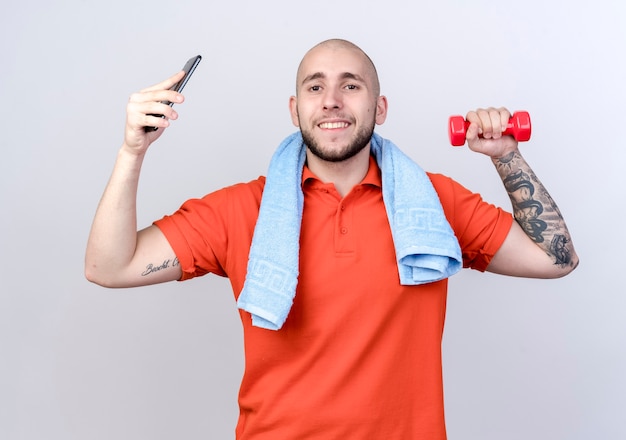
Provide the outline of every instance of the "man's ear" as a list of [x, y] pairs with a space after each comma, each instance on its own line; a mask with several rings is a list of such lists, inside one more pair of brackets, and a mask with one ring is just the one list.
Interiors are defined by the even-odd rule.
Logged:
[[377, 125], [382, 125], [385, 121], [387, 116], [388, 106], [387, 98], [381, 95], [377, 99], [376, 113], [376, 117], [375, 121]]
[[291, 96], [289, 100], [289, 109], [293, 125], [297, 127], [299, 127], [299, 120], [297, 106], [297, 97], [293, 96]]

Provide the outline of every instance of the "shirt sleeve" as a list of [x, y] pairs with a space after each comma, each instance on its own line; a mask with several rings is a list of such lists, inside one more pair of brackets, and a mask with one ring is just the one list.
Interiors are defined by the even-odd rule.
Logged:
[[509, 233], [513, 219], [512, 215], [503, 209], [492, 204], [485, 202], [479, 194], [470, 191], [451, 178], [438, 174], [428, 174], [439, 196], [446, 216], [459, 242], [462, 251], [463, 261], [463, 266], [481, 271], [485, 271], [487, 267]]
[[183, 272], [181, 281], [211, 273], [221, 276], [229, 276], [229, 265], [241, 260], [242, 254], [246, 262], [258, 212], [264, 181], [263, 177], [251, 182], [234, 185], [213, 192], [199, 199], [189, 199], [174, 213], [154, 222], [163, 233], [172, 247], [180, 263]]

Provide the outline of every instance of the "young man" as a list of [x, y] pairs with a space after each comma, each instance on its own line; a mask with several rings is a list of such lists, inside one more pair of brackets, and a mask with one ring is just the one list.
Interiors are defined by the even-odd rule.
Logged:
[[[293, 240], [299, 248], [297, 290], [285, 321], [275, 331], [255, 325], [245, 306], [240, 310], [245, 340], [245, 371], [239, 396], [240, 416], [236, 431], [238, 439], [445, 439], [441, 361], [441, 346], [447, 290], [446, 277], [421, 284], [401, 283], [393, 233], [394, 223], [386, 211], [383, 182], [386, 176], [374, 154], [374, 126], [386, 122], [387, 108], [373, 63], [362, 50], [345, 40], [328, 40], [312, 48], [304, 57], [297, 72], [296, 93], [289, 101], [292, 121], [300, 130], [306, 158], [298, 183], [304, 197], [298, 237]], [[131, 96], [128, 106], [125, 138], [109, 182], [97, 210], [87, 247], [85, 270], [88, 280], [107, 287], [128, 287], [185, 279], [210, 273], [229, 277], [236, 299], [245, 288], [251, 246], [268, 177], [228, 187], [197, 200], [188, 200], [177, 212], [138, 232], [136, 222], [136, 193], [141, 163], [148, 148], [179, 115], [160, 101], [183, 102], [183, 96], [167, 89], [181, 78], [181, 73]], [[489, 108], [467, 113], [469, 149], [490, 156], [512, 201], [513, 216], [489, 204], [444, 175], [427, 174], [460, 249], [463, 266], [513, 276], [554, 278], [566, 275], [579, 264], [565, 223], [552, 199], [522, 157], [512, 136], [501, 136], [511, 114], [505, 109]], [[143, 126], [161, 127], [156, 131], [145, 133]], [[159, 271], [146, 271], [149, 266], [161, 266]], [[150, 114], [165, 114], [164, 120]]]

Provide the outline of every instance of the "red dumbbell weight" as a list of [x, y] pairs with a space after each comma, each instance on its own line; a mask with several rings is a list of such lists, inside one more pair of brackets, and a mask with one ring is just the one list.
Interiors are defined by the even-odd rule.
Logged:
[[[531, 123], [529, 113], [525, 111], [516, 111], [511, 117], [503, 134], [504, 135], [511, 135], [518, 141], [529, 141], [531, 134]], [[454, 146], [463, 146], [466, 140], [466, 132], [470, 124], [470, 123], [461, 116], [451, 116], [449, 119], [449, 125], [448, 129], [450, 142]]]

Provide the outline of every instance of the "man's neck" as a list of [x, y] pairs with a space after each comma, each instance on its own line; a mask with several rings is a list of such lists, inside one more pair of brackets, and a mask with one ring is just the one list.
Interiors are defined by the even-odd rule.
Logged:
[[350, 192], [353, 187], [361, 182], [366, 175], [369, 169], [370, 146], [369, 145], [353, 157], [347, 160], [339, 162], [331, 162], [325, 161], [315, 156], [307, 149], [306, 153], [307, 157], [307, 164], [312, 173], [325, 183], [333, 183], [337, 191], [343, 197]]

